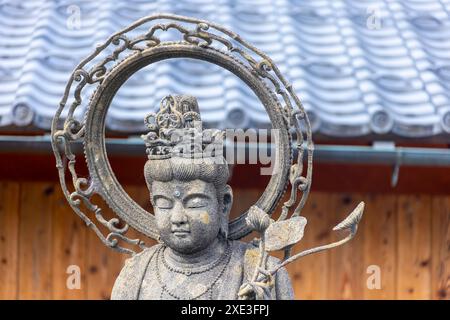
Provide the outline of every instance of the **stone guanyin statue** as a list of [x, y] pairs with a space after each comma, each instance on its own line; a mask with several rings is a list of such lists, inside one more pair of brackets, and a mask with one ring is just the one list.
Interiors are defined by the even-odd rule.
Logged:
[[[364, 203], [360, 203], [350, 215], [333, 229], [347, 231], [349, 235], [336, 242], [294, 253], [294, 247], [302, 238], [307, 219], [300, 215], [311, 187], [313, 147], [311, 129], [307, 114], [295, 92], [269, 57], [228, 29], [205, 20], [169, 14], [156, 14], [141, 19], [110, 37], [76, 67], [66, 87], [64, 95], [52, 123], [52, 144], [63, 192], [74, 211], [98, 236], [106, 246], [123, 253], [131, 254], [115, 282], [111, 299], [294, 299], [293, 290], [284, 266], [306, 255], [342, 245], [354, 237], [364, 209]], [[223, 131], [203, 128], [196, 98], [189, 95], [169, 95], [162, 100], [158, 112], [149, 114], [144, 118], [148, 133], [143, 136], [148, 157], [143, 171], [154, 213], [147, 212], [126, 193], [112, 171], [106, 152], [105, 123], [109, 106], [116, 93], [129, 77], [144, 67], [161, 60], [173, 58], [191, 58], [213, 63], [230, 71], [251, 88], [263, 105], [277, 134], [274, 139], [275, 169], [265, 190], [256, 203], [230, 222], [229, 216], [233, 201], [233, 192], [228, 184], [229, 170], [223, 155]], [[149, 248], [142, 239], [132, 239], [127, 235], [130, 226], [144, 237], [155, 239], [160, 243]], [[117, 216], [110, 219], [104, 217], [101, 204], [93, 203], [96, 193]], [[80, 163], [71, 146], [81, 142], [84, 147], [84, 159]], [[287, 189], [290, 193], [289, 199], [281, 205], [275, 220], [273, 214]], [[86, 164], [90, 176], [84, 177], [77, 175], [78, 165]], [[253, 231], [260, 234], [248, 243], [239, 240]], [[82, 109], [85, 91], [93, 93], [86, 108]], [[285, 252], [281, 261], [269, 255], [274, 251]], [[80, 108], [85, 113], [82, 121], [76, 115]], [[164, 40], [158, 34], [173, 30]]]
[[[129, 259], [116, 281], [111, 299], [235, 299], [240, 295], [245, 298], [251, 292], [242, 286], [250, 282], [258, 262], [258, 246], [228, 239], [228, 219], [233, 200], [232, 188], [227, 184], [229, 174], [228, 165], [222, 155], [222, 131], [211, 129], [202, 130], [196, 98], [189, 96], [167, 96], [162, 102], [160, 112], [146, 117], [150, 131], [145, 137], [148, 159], [145, 165], [144, 173], [155, 215], [161, 243], [145, 250]], [[266, 285], [252, 288], [261, 298], [272, 299], [293, 299], [293, 293], [287, 272], [282, 267], [272, 279], [273, 285]], [[267, 262], [269, 266], [275, 267], [278, 261], [270, 256]]]

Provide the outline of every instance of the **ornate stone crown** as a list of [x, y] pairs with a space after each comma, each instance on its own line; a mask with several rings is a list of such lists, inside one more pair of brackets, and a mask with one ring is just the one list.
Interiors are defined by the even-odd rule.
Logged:
[[149, 130], [147, 134], [141, 136], [145, 143], [146, 147], [146, 152], [149, 159], [165, 159], [176, 156], [187, 158], [194, 158], [217, 157], [222, 156], [223, 152], [223, 142], [224, 132], [216, 129], [207, 129], [203, 130], [198, 104], [195, 97], [188, 95], [169, 95], [162, 99], [160, 105], [160, 109], [157, 113], [151, 112], [146, 115], [144, 121]]

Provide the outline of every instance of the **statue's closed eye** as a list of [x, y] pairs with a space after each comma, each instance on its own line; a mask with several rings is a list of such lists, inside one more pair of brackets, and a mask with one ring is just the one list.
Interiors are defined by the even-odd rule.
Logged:
[[171, 200], [163, 197], [159, 197], [154, 200], [155, 206], [161, 209], [169, 209], [173, 207], [173, 204]]
[[200, 208], [204, 207], [208, 205], [208, 199], [203, 197], [194, 197], [190, 198], [186, 201], [185, 206], [187, 208]]

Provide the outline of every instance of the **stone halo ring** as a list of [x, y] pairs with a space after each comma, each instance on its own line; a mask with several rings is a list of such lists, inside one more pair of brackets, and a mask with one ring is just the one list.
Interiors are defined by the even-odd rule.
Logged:
[[[275, 142], [275, 170], [265, 190], [255, 205], [269, 215], [273, 213], [285, 191], [290, 183], [290, 198], [282, 204], [280, 219], [285, 220], [289, 215], [298, 216], [306, 202], [312, 181], [312, 166], [313, 148], [311, 127], [305, 110], [293, 89], [270, 58], [233, 32], [219, 25], [203, 20], [170, 14], [156, 14], [141, 19], [110, 37], [76, 67], [67, 84], [64, 94], [52, 123], [52, 145], [63, 191], [71, 207], [96, 233], [104, 244], [121, 252], [134, 253], [132, 249], [122, 246], [122, 242], [143, 247], [144, 243], [139, 239], [129, 239], [126, 235], [129, 226], [150, 238], [158, 239], [154, 216], [136, 203], [125, 191], [115, 176], [107, 157], [105, 141], [105, 119], [112, 100], [125, 81], [139, 70], [153, 63], [167, 59], [190, 58], [214, 64], [231, 72], [243, 81], [256, 95], [264, 107], [270, 119], [273, 129], [277, 129], [279, 133]], [[240, 239], [252, 231], [246, 221], [248, 210], [229, 223], [229, 239]], [[102, 214], [102, 209], [90, 200], [97, 193], [118, 217], [107, 220]], [[78, 161], [73, 149], [74, 143], [83, 143], [85, 161]], [[86, 163], [89, 174], [88, 178], [77, 175], [78, 166]], [[173, 38], [168, 41], [160, 35], [169, 31]], [[105, 226], [109, 233], [104, 235], [98, 225]], [[87, 92], [93, 92], [89, 100], [85, 98]], [[83, 113], [82, 120], [74, 115]], [[67, 181], [67, 170], [71, 179]], [[306, 165], [302, 162], [306, 156]]]

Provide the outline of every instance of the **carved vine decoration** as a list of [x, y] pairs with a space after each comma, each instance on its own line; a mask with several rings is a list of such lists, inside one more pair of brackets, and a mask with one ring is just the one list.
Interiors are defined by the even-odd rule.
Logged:
[[[281, 214], [278, 221], [288, 219], [290, 212], [292, 217], [299, 216], [309, 194], [312, 178], [312, 159], [314, 150], [310, 125], [301, 102], [295, 94], [291, 85], [286, 81], [270, 58], [236, 34], [218, 25], [197, 19], [168, 14], [160, 14], [144, 18], [111, 36], [106, 42], [98, 46], [92, 54], [79, 63], [69, 80], [52, 124], [52, 144], [56, 159], [56, 165], [59, 172], [61, 186], [68, 201], [72, 208], [97, 235], [105, 245], [120, 252], [134, 254], [134, 250], [121, 246], [119, 240], [145, 249], [145, 244], [139, 239], [131, 239], [126, 236], [129, 227], [117, 218], [106, 220], [100, 207], [92, 203], [92, 196], [98, 192], [94, 181], [78, 176], [75, 168], [76, 158], [70, 147], [75, 143], [82, 142], [85, 134], [85, 126], [74, 118], [74, 111], [83, 105], [83, 91], [90, 86], [95, 88], [102, 83], [111, 70], [107, 65], [117, 63], [124, 54], [137, 55], [145, 49], [169, 44], [160, 39], [157, 34], [171, 30], [179, 31], [181, 38], [177, 40], [201, 48], [216, 47], [248, 66], [254, 74], [267, 82], [267, 85], [272, 87], [279, 101], [281, 111], [287, 126], [295, 131], [297, 155], [291, 168], [290, 175], [291, 192], [289, 200], [282, 205]], [[150, 26], [145, 34], [130, 39], [126, 34], [138, 27], [152, 23], [157, 20], [168, 20], [169, 22], [162, 22]], [[107, 49], [112, 49], [112, 53], [101, 60], [98, 56]], [[72, 179], [70, 191], [65, 177], [67, 169]], [[98, 225], [105, 227], [110, 232], [104, 236]], [[86, 210], [94, 213], [94, 219], [89, 219]], [[69, 95], [73, 91], [73, 101], [68, 105]], [[290, 248], [286, 248], [286, 260], [290, 254]], [[302, 163], [306, 153], [306, 168]]]

